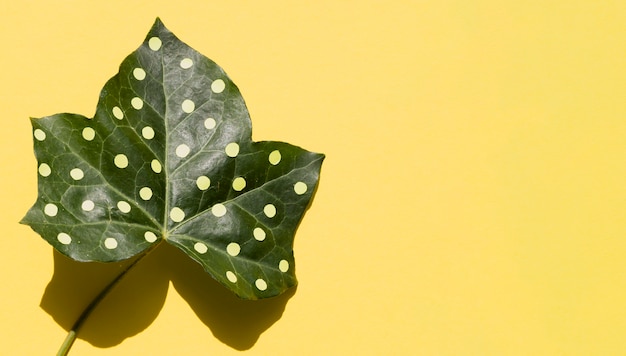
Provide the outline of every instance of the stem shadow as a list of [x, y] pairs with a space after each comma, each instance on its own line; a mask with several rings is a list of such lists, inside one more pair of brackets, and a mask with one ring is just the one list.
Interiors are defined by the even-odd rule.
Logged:
[[[280, 296], [256, 301], [242, 300], [222, 286], [203, 270], [201, 266], [175, 247], [163, 243], [136, 265], [96, 307], [78, 332], [78, 337], [97, 347], [105, 348], [114, 346], [146, 329], [156, 318], [164, 305], [170, 280], [178, 292], [188, 303], [197, 316], [221, 342], [237, 350], [251, 349], [264, 331], [280, 319], [288, 301], [295, 293], [296, 288], [292, 288]], [[99, 292], [125, 268], [132, 260], [115, 263], [76, 262], [54, 250], [54, 274], [43, 295], [40, 305], [60, 326], [69, 331], [80, 314]]]
[[[157, 248], [134, 267], [96, 307], [78, 332], [78, 337], [97, 347], [111, 347], [120, 343], [125, 339], [137, 334], [147, 328], [156, 318], [164, 303], [167, 292], [169, 280], [161, 262], [164, 253]], [[55, 250], [53, 254], [54, 258], [54, 274], [43, 295], [40, 305], [60, 326], [69, 331], [82, 312], [99, 293], [106, 286], [135, 259], [116, 263], [77, 262], [61, 254]]]

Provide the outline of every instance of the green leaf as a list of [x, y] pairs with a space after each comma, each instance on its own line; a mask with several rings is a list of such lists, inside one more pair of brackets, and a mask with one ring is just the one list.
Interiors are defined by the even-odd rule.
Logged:
[[157, 19], [142, 45], [122, 62], [119, 72], [104, 85], [94, 118], [65, 113], [32, 120], [35, 153], [38, 163], [38, 199], [22, 220], [60, 252], [78, 261], [116, 261], [142, 254], [160, 243], [166, 242], [174, 245], [198, 262], [218, 281], [242, 298], [255, 299], [277, 295], [297, 283], [294, 271], [293, 241], [295, 232], [316, 189], [323, 156], [283, 142], [252, 142], [249, 114], [239, 90], [219, 66], [179, 40]]

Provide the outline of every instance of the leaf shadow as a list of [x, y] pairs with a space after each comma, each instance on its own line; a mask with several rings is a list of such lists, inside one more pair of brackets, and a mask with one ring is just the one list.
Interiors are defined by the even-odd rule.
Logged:
[[[163, 252], [158, 249], [137, 264], [101, 302], [87, 319], [78, 333], [78, 337], [97, 347], [111, 347], [120, 343], [126, 338], [137, 334], [149, 326], [156, 318], [164, 303], [168, 286], [168, 279], [160, 261], [163, 257]], [[54, 250], [54, 274], [43, 295], [40, 305], [60, 326], [69, 331], [78, 317], [95, 296], [129, 264], [132, 260], [115, 263], [77, 262]]]
[[297, 286], [289, 289], [279, 296], [258, 300], [246, 300], [239, 298], [217, 282], [197, 263], [192, 260], [177, 248], [171, 247], [173, 251], [171, 258], [172, 283], [177, 292], [185, 299], [201, 321], [209, 327], [215, 337], [231, 347], [240, 351], [250, 349], [256, 342], [262, 333], [280, 319], [290, 298], [295, 294]]
[[[244, 350], [252, 348], [263, 332], [280, 319], [288, 301], [295, 293], [296, 288], [292, 288], [278, 297], [255, 301], [242, 300], [222, 286], [203, 270], [201, 266], [175, 247], [164, 243], [159, 246], [135, 266], [101, 302], [93, 311], [78, 333], [78, 337], [96, 347], [105, 348], [114, 346], [146, 329], [156, 318], [164, 305], [170, 280], [178, 292], [187, 302], [198, 317], [221, 342], [237, 350]], [[40, 305], [60, 326], [69, 331], [80, 314], [101, 289], [117, 276], [131, 260], [114, 263], [77, 262], [54, 250], [53, 254], [54, 264], [54, 274], [43, 295]]]

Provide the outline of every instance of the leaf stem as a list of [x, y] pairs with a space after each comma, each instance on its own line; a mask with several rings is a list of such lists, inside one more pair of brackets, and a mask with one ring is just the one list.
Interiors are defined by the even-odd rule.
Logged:
[[158, 244], [154, 244], [140, 255], [131, 263], [126, 266], [119, 275], [118, 275], [108, 284], [104, 288], [90, 303], [82, 312], [68, 333], [57, 353], [57, 356], [66, 356], [73, 344], [77, 336], [79, 330], [88, 317], [99, 304], [114, 288], [133, 267], [137, 265], [137, 263], [149, 254]]

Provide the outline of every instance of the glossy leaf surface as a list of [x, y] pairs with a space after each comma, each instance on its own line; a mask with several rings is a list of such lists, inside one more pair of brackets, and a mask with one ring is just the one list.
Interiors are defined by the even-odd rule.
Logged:
[[286, 143], [276, 142], [252, 142], [249, 114], [239, 90], [220, 67], [179, 40], [157, 20], [142, 45], [124, 60], [118, 73], [105, 84], [93, 119], [74, 114], [59, 114], [32, 120], [35, 152], [38, 164], [38, 199], [23, 220], [60, 252], [78, 261], [115, 261], [130, 258], [164, 242], [175, 245], [199, 263], [217, 280], [242, 298], [255, 299], [277, 295], [295, 284], [293, 245], [295, 231], [316, 189], [323, 156]]

